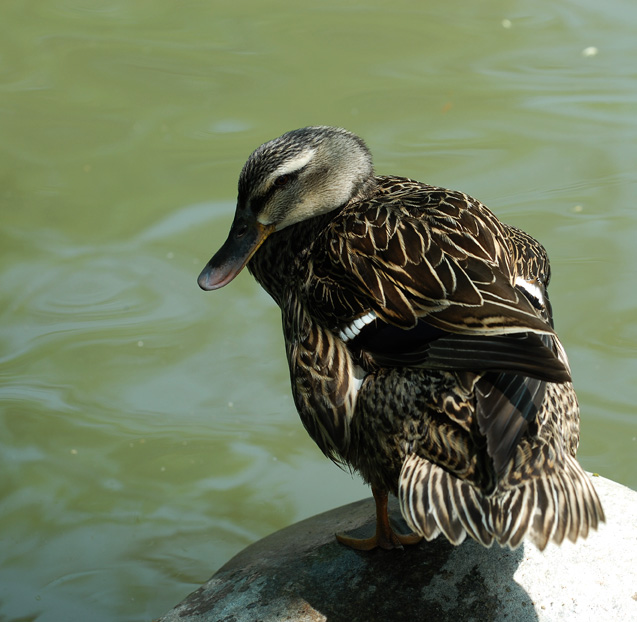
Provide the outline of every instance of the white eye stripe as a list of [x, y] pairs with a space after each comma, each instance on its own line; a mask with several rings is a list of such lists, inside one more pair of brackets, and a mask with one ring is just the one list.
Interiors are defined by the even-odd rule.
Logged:
[[346, 326], [339, 331], [339, 337], [342, 341], [346, 342], [356, 338], [362, 329], [367, 325], [375, 320], [377, 316], [374, 312], [370, 312], [365, 315], [355, 319], [350, 325]]
[[315, 151], [314, 149], [307, 149], [292, 159], [287, 160], [282, 164], [270, 175], [269, 179], [271, 183], [278, 177], [292, 173], [299, 170], [308, 164], [309, 161], [314, 157]]

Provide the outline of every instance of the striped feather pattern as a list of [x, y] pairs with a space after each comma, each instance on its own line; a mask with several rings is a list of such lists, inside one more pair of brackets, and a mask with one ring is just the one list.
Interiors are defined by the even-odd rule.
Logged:
[[313, 330], [310, 318], [300, 305], [289, 306], [291, 313], [283, 319], [285, 333], [296, 337], [286, 341], [286, 348], [290, 369], [294, 400], [304, 425], [312, 438], [326, 455], [336, 462], [342, 462], [341, 456], [346, 453], [350, 438], [350, 421], [354, 414], [357, 394], [365, 375], [362, 369], [356, 366], [344, 342], [330, 332]]
[[559, 545], [566, 538], [574, 542], [579, 537], [584, 538], [605, 519], [600, 502], [589, 478], [572, 456], [566, 456], [562, 467], [511, 489], [488, 496], [482, 494], [467, 482], [455, 477], [440, 467], [425, 459], [412, 454], [404, 462], [399, 481], [399, 499], [402, 514], [412, 530], [430, 541], [441, 533], [454, 544], [460, 544], [467, 535], [488, 548], [495, 541], [500, 545], [515, 549], [526, 536], [542, 551], [550, 540]]

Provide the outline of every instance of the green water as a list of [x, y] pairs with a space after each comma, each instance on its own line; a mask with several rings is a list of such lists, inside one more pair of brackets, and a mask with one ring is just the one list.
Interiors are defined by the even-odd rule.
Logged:
[[550, 251], [554, 275], [551, 289], [557, 326], [569, 353], [582, 408], [581, 460], [586, 468], [636, 488], [637, 314], [637, 4], [632, 0], [586, 0], [313, 2], [4, 0], [0, 14], [0, 620], [75, 621], [146, 621], [165, 612], [247, 544], [298, 519], [369, 495], [362, 484], [324, 459], [302, 428], [291, 401], [277, 309], [246, 273], [222, 291], [206, 295], [196, 287], [196, 275], [225, 238], [233, 213], [237, 173], [256, 145], [295, 127], [318, 123], [344, 126], [364, 136], [373, 151], [378, 172], [405, 175], [468, 192], [486, 202], [500, 217], [533, 233]]

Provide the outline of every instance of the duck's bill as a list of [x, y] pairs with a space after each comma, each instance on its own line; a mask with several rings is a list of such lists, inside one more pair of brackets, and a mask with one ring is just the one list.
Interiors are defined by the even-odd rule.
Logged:
[[198, 278], [198, 284], [204, 290], [209, 291], [221, 288], [233, 280], [244, 267], [275, 227], [270, 225], [266, 226], [254, 221], [248, 223], [235, 219], [227, 239], [219, 251], [215, 254], [202, 271]]

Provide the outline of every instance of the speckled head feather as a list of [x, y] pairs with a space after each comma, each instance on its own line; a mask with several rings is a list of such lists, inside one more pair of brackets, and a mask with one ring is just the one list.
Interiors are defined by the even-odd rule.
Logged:
[[273, 223], [279, 229], [294, 223], [339, 207], [355, 196], [363, 195], [373, 184], [373, 169], [371, 155], [363, 140], [345, 129], [323, 126], [314, 126], [291, 131], [258, 147], [249, 157], [241, 172], [238, 185], [238, 209], [250, 209], [261, 222]]
[[369, 166], [366, 175], [371, 176], [373, 172], [370, 152], [363, 140], [345, 129], [326, 126], [311, 126], [290, 131], [277, 138], [267, 142], [258, 147], [250, 156], [244, 165], [239, 178], [238, 186], [239, 196], [245, 196], [251, 188], [255, 187], [267, 180], [285, 161], [294, 160], [303, 154], [313, 151], [322, 143], [328, 140], [344, 138], [357, 144], [362, 152], [367, 155]]

